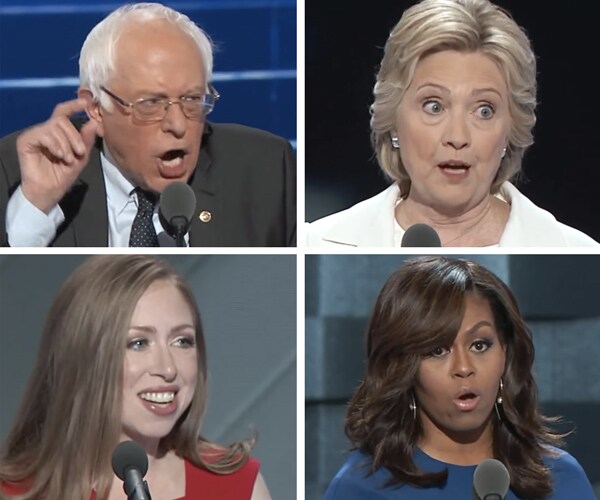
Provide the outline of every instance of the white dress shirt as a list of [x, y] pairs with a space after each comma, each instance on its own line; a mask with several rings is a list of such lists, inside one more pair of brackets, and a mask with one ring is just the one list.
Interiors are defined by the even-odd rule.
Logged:
[[[64, 220], [64, 215], [59, 205], [53, 206], [47, 215], [33, 205], [23, 194], [20, 185], [10, 198], [7, 208], [6, 219], [6, 226], [8, 241], [11, 247], [44, 247], [49, 245], [55, 236], [58, 228]], [[135, 187], [120, 171], [117, 167], [108, 160], [105, 155], [101, 152], [101, 162], [107, 197], [108, 233], [108, 247], [128, 247], [132, 223], [137, 213], [137, 197], [134, 191]], [[175, 246], [175, 241], [164, 230], [160, 222], [157, 205], [153, 217], [153, 223], [157, 233], [160, 246]], [[185, 242], [189, 245], [189, 232], [185, 237]]]

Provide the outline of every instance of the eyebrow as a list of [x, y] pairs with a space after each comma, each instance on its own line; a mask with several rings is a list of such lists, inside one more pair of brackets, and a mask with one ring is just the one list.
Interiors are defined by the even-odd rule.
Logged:
[[[146, 89], [137, 92], [138, 95], [150, 96], [152, 98], [169, 98], [168, 94], [162, 91], [153, 91]], [[202, 93], [207, 86], [197, 85], [180, 95], [184, 96], [198, 93]]]
[[472, 336], [481, 328], [485, 326], [487, 326], [491, 328], [491, 329], [495, 331], [496, 330], [494, 325], [488, 321], [486, 320], [481, 320], [473, 326], [466, 331], [465, 335], [468, 336]]
[[[481, 94], [490, 92], [495, 94], [502, 99], [504, 99], [502, 95], [496, 88], [492, 87], [486, 87], [482, 88], [478, 88], [474, 89], [471, 93], [472, 96], [476, 96]], [[450, 90], [447, 88], [441, 85], [433, 83], [426, 83], [420, 86], [414, 91], [417, 92], [424, 88], [429, 87], [433, 87], [446, 94], [450, 94]]]
[[[135, 330], [136, 331], [152, 334], [157, 334], [157, 329], [153, 326], [133, 325], [129, 327], [129, 331]], [[195, 331], [195, 327], [190, 324], [182, 324], [174, 327], [170, 330], [170, 333], [178, 333], [185, 330], [191, 329]]]

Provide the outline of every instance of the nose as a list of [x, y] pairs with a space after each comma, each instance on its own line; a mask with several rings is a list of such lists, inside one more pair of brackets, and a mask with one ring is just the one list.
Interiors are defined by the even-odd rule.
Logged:
[[472, 376], [475, 372], [475, 370], [471, 360], [468, 354], [459, 349], [452, 351], [452, 362], [453, 360], [452, 368], [452, 372], [453, 376], [461, 378], [466, 378]]
[[165, 133], [170, 133], [177, 138], [182, 138], [185, 134], [187, 123], [187, 119], [183, 111], [181, 101], [169, 102], [166, 114], [161, 123], [161, 128]]
[[157, 346], [153, 355], [152, 374], [160, 376], [166, 381], [172, 381], [176, 378], [177, 372], [176, 364], [168, 346]]
[[449, 146], [457, 150], [463, 149], [469, 145], [471, 140], [468, 122], [468, 118], [465, 112], [459, 109], [455, 109], [448, 113], [448, 119], [443, 134], [442, 141], [445, 146]]

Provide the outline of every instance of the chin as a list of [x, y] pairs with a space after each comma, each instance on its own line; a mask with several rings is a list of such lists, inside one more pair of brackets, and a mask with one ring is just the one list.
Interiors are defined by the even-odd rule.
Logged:
[[152, 424], [148, 424], [127, 429], [127, 434], [133, 437], [133, 436], [145, 439], [161, 439], [167, 436], [174, 428], [176, 420], [174, 418], [173, 422], [167, 422]]

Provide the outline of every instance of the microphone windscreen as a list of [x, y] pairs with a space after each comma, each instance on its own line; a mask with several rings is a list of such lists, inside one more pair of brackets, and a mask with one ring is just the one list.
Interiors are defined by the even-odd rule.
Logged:
[[441, 241], [438, 234], [432, 227], [422, 223], [418, 223], [409, 227], [406, 231], [401, 242], [401, 247], [441, 247]]
[[118, 444], [115, 448], [112, 455], [112, 467], [114, 472], [120, 479], [124, 481], [126, 471], [131, 468], [135, 468], [141, 472], [142, 477], [145, 475], [148, 469], [148, 459], [145, 451], [140, 445], [132, 441], [125, 441]]
[[473, 478], [473, 485], [475, 492], [479, 499], [483, 500], [488, 499], [504, 499], [510, 487], [510, 476], [508, 471], [503, 463], [495, 459], [485, 459], [476, 467]]
[[173, 182], [166, 187], [160, 195], [159, 210], [167, 223], [171, 223], [172, 219], [177, 216], [184, 217], [188, 221], [192, 220], [196, 206], [196, 198], [192, 189], [187, 183], [181, 182]]

